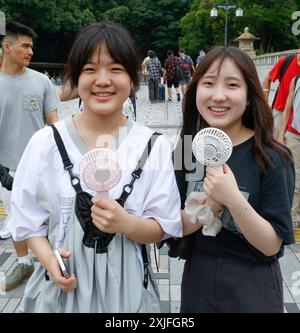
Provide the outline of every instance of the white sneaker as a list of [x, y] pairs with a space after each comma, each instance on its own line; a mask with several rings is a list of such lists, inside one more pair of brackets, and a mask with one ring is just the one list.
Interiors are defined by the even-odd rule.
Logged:
[[13, 270], [11, 274], [7, 275], [6, 274], [5, 281], [4, 291], [8, 291], [15, 288], [21, 284], [24, 280], [30, 277], [34, 270], [34, 266], [32, 263], [31, 265], [21, 264], [18, 263]]
[[4, 222], [4, 225], [0, 231], [0, 239], [7, 239], [11, 237], [11, 233], [10, 232], [7, 228], [6, 224]]

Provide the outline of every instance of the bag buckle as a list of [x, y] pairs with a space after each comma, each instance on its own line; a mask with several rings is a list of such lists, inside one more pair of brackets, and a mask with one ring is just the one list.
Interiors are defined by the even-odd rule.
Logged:
[[64, 167], [65, 170], [67, 170], [70, 176], [71, 183], [73, 187], [79, 184], [80, 182], [80, 181], [79, 177], [78, 177], [73, 174], [73, 169], [72, 171], [73, 166], [72, 162], [71, 164]]

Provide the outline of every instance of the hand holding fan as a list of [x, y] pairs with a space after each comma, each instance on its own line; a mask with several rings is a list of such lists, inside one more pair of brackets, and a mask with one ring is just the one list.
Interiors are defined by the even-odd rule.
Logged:
[[[231, 140], [227, 134], [221, 130], [213, 127], [209, 127], [203, 129], [199, 131], [193, 140], [192, 146], [192, 150], [197, 160], [202, 164], [206, 166], [214, 167], [218, 170], [219, 174], [223, 174], [223, 169], [222, 165], [228, 160], [232, 152], [232, 144]], [[207, 203], [211, 208], [215, 206], [213, 202], [207, 199]], [[222, 208], [222, 206], [219, 207]]]

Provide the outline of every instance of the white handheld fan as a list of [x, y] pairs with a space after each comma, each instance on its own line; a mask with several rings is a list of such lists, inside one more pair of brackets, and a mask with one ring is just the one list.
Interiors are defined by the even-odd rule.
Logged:
[[92, 190], [97, 191], [97, 195], [106, 196], [108, 195], [108, 191], [112, 188], [118, 183], [120, 179], [122, 174], [117, 155], [113, 150], [106, 148], [97, 148], [90, 151], [83, 156], [79, 166], [80, 171], [80, 175], [86, 185]]
[[220, 172], [223, 172], [222, 166], [229, 158], [232, 152], [232, 143], [229, 137], [226, 133], [219, 129], [211, 127], [203, 129], [199, 131], [193, 140], [192, 145], [192, 150], [197, 160], [203, 165], [208, 166], [217, 167]]

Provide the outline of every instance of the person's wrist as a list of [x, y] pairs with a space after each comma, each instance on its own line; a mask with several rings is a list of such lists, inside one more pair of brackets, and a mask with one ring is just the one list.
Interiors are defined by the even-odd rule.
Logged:
[[224, 205], [229, 211], [234, 210], [238, 207], [243, 205], [241, 204], [243, 204], [245, 200], [247, 201], [244, 196], [240, 191], [239, 189], [236, 189], [236, 191], [233, 191], [230, 197]]
[[119, 231], [121, 233], [125, 235], [126, 235], [130, 240], [135, 231], [138, 222], [138, 218], [135, 215], [128, 213], [127, 213], [122, 220], [123, 222]]

